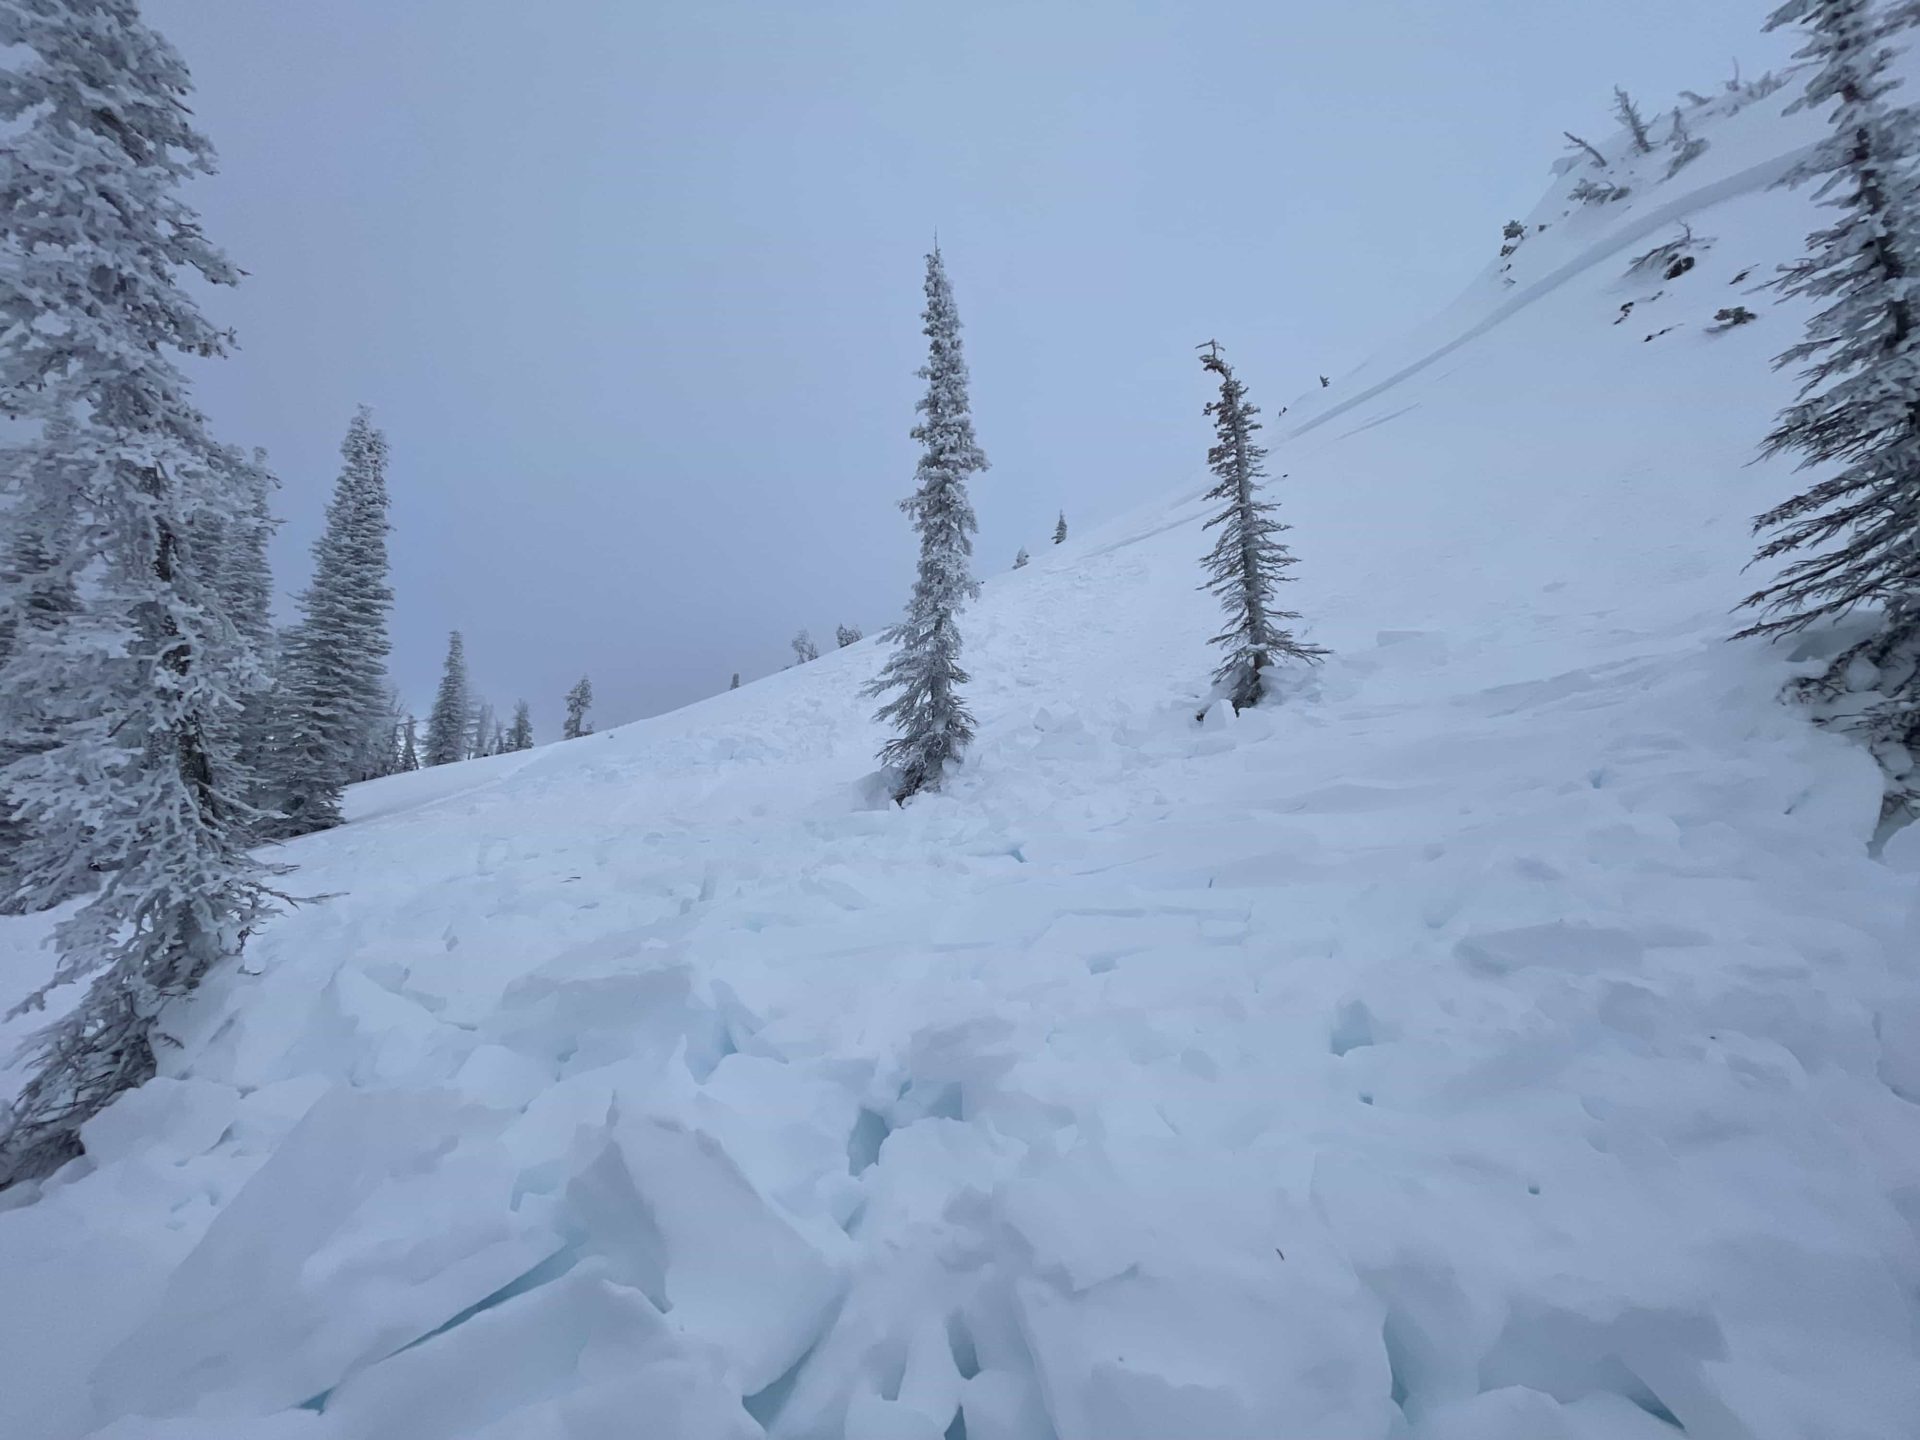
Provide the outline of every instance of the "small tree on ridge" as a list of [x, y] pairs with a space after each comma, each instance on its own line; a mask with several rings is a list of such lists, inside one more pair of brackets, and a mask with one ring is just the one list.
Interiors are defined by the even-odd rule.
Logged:
[[592, 733], [593, 727], [586, 717], [593, 702], [593, 693], [589, 677], [583, 675], [565, 697], [566, 715], [563, 727], [563, 739], [570, 740], [580, 738]]
[[463, 637], [459, 631], [452, 631], [450, 635], [443, 673], [429, 718], [424, 763], [431, 767], [457, 762], [465, 757], [466, 751], [470, 697]]
[[1229, 623], [1212, 641], [1226, 652], [1213, 678], [1237, 711], [1259, 703], [1266, 691], [1266, 672], [1280, 659], [1315, 663], [1327, 653], [1323, 648], [1301, 642], [1279, 622], [1299, 619], [1298, 614], [1277, 608], [1275, 585], [1292, 578], [1283, 573], [1296, 562], [1279, 536], [1290, 527], [1276, 519], [1277, 506], [1259, 498], [1265, 449], [1254, 442], [1257, 408], [1247, 402], [1245, 389], [1212, 341], [1201, 359], [1204, 368], [1220, 379], [1220, 395], [1204, 409], [1214, 419], [1216, 439], [1207, 456], [1216, 483], [1205, 498], [1222, 502], [1223, 508], [1206, 522], [1206, 529], [1220, 529], [1215, 546], [1203, 562], [1210, 576], [1204, 587], [1219, 597]]

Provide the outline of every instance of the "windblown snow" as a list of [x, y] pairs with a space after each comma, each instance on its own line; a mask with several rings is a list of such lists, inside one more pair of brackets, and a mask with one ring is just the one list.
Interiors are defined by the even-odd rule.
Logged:
[[[1755, 445], [1795, 381], [1769, 368], [1803, 318], [1756, 289], [1816, 223], [1809, 196], [1767, 188], [1814, 132], [1782, 93], [1689, 114], [1708, 151], [1667, 179], [1665, 154], [1644, 159], [1624, 200], [1579, 205], [1563, 172], [1514, 251], [1417, 336], [1289, 410], [1251, 373], [1299, 566], [1287, 599], [1335, 656], [1267, 707], [1198, 723], [1215, 615], [1200, 583], [1204, 377], [1151, 421], [1192, 431], [1197, 462], [1181, 493], [995, 576], [965, 622], [979, 741], [948, 791], [894, 809], [873, 785], [872, 639], [674, 714], [558, 746], [371, 783], [350, 795], [351, 825], [286, 846], [304, 904], [170, 1017], [161, 1074], [89, 1125], [86, 1158], [0, 1211], [0, 1435], [40, 1440], [1278, 1440], [1899, 1440], [1920, 1423], [1920, 832], [1873, 847], [1880, 779], [1869, 757], [1774, 698], [1809, 654], [1729, 642], [1752, 514], [1796, 484]], [[23, 992], [45, 971], [44, 917], [0, 922], [6, 987]], [[1689, 225], [1691, 267], [1628, 268]], [[1715, 312], [1740, 304], [1759, 318], [1713, 334]]]

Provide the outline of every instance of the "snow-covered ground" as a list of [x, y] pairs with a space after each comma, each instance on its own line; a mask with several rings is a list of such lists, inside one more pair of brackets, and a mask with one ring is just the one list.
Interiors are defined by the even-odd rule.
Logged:
[[[1276, 706], [1196, 725], [1215, 613], [1199, 582], [1204, 376], [1153, 420], [1192, 431], [1197, 464], [1184, 492], [992, 578], [967, 627], [980, 741], [949, 793], [892, 809], [871, 789], [873, 640], [674, 714], [567, 745], [363, 786], [349, 827], [287, 847], [311, 904], [278, 920], [176, 1017], [162, 1075], [91, 1125], [88, 1158], [0, 1217], [0, 1436], [130, 1440], [924, 1440], [1899, 1440], [1920, 1425], [1920, 831], [1869, 854], [1880, 782], [1865, 755], [1773, 701], [1792, 656], [1728, 642], [1753, 513], [1796, 482], [1753, 449], [1793, 380], [1769, 370], [1800, 318], [1749, 292], [1812, 228], [1808, 197], [1764, 188], [1812, 133], [1785, 93], [1691, 124], [1712, 148], [1666, 182], [1657, 156], [1618, 204], [1570, 206], [1560, 176], [1521, 245], [1433, 323], [1335, 387], [1266, 417], [1300, 565], [1290, 597], [1335, 657]], [[1627, 266], [1686, 222], [1698, 263], [1671, 281]], [[0, 928], [12, 974], [38, 973], [33, 919]], [[1743, 302], [1761, 319], [1713, 336], [1713, 312]]]

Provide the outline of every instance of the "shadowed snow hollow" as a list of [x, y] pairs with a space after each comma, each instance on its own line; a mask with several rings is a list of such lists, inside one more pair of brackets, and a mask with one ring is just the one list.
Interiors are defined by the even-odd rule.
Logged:
[[[88, 1158], [0, 1214], [0, 1435], [155, 1440], [1277, 1440], [1896, 1440], [1920, 1413], [1914, 1298], [1920, 1293], [1920, 836], [1868, 856], [1880, 782], [1868, 758], [1773, 700], [1795, 657], [1726, 641], [1752, 514], [1793, 483], [1783, 467], [1748, 463], [1792, 380], [1768, 369], [1801, 320], [1752, 290], [1812, 227], [1808, 198], [1765, 188], [1812, 133], [1780, 94], [1690, 118], [1710, 148], [1668, 180], [1656, 156], [1622, 201], [1581, 206], [1562, 175], [1514, 251], [1423, 332], [1269, 428], [1300, 579], [1288, 596], [1335, 658], [1265, 710], [1196, 724], [1214, 615], [1199, 583], [1202, 377], [1154, 422], [1193, 431], [1191, 490], [995, 578], [966, 622], [980, 741], [949, 792], [897, 810], [870, 800], [872, 640], [675, 714], [561, 746], [363, 786], [351, 826], [289, 846], [302, 891], [336, 897], [281, 917], [172, 1021], [161, 1074], [88, 1127]], [[3, 922], [6, 969], [32, 979], [44, 920]], [[1688, 264], [1628, 267], [1689, 225]], [[1712, 334], [1715, 312], [1739, 303], [1759, 319]]]

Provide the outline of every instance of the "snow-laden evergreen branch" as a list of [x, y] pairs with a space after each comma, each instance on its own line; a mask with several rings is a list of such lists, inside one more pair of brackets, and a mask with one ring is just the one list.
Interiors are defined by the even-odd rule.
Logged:
[[1914, 291], [1920, 280], [1920, 187], [1915, 168], [1920, 111], [1888, 100], [1901, 82], [1890, 73], [1893, 36], [1920, 21], [1920, 5], [1908, 0], [1880, 9], [1864, 0], [1793, 0], [1774, 11], [1767, 25], [1801, 24], [1807, 39], [1797, 55], [1817, 66], [1795, 108], [1832, 106], [1832, 131], [1781, 183], [1813, 185], [1836, 219], [1808, 238], [1809, 257], [1785, 268], [1778, 285], [1785, 293], [1830, 302], [1807, 323], [1805, 338], [1778, 358], [1779, 365], [1803, 365], [1803, 390], [1765, 439], [1765, 453], [1795, 452], [1802, 467], [1829, 471], [1815, 484], [1757, 517], [1755, 531], [1770, 532], [1756, 559], [1793, 558], [1773, 581], [1744, 600], [1763, 615], [1741, 635], [1786, 635], [1866, 606], [1879, 611], [1873, 633], [1836, 656], [1825, 673], [1800, 687], [1809, 696], [1832, 699], [1851, 691], [1871, 695], [1864, 710], [1844, 722], [1865, 729], [1875, 745], [1920, 745], [1920, 369]]

